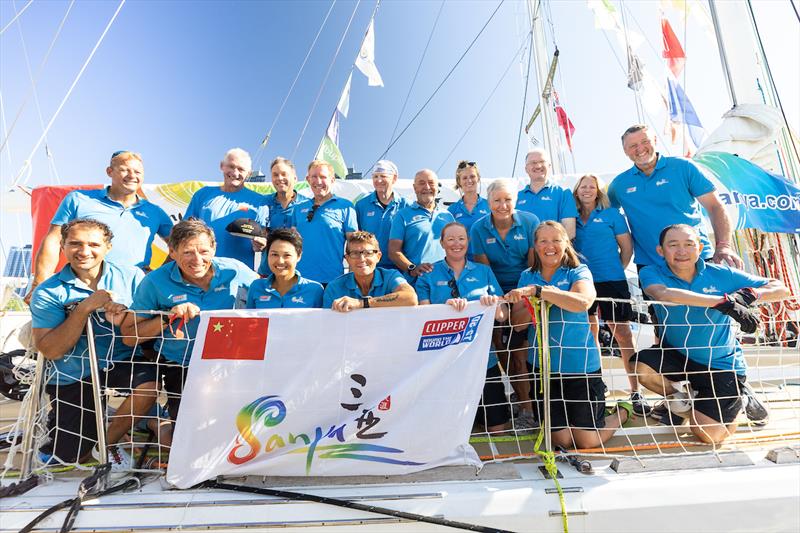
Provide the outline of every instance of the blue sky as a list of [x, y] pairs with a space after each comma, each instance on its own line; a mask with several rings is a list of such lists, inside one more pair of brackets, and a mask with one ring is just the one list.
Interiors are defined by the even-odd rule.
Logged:
[[[110, 153], [123, 148], [143, 153], [147, 180], [151, 183], [218, 178], [218, 162], [227, 148], [238, 145], [254, 153], [272, 121], [331, 3], [327, 2], [157, 2], [127, 1], [49, 133], [48, 142], [62, 184], [101, 183]], [[478, 161], [485, 176], [521, 175], [528, 140], [523, 137], [518, 155], [515, 151], [523, 102], [525, 55], [515, 56], [528, 29], [526, 3], [507, 0], [471, 50], [431, 103], [389, 153], [405, 178], [423, 166], [440, 170], [441, 177], [450, 177], [459, 158]], [[630, 165], [619, 147], [619, 133], [636, 120], [633, 98], [605, 33], [594, 28], [592, 14], [583, 0], [553, 1], [547, 13], [547, 44], [557, 43], [562, 54], [555, 86], [576, 128], [574, 158], [577, 171], [616, 172]], [[387, 146], [441, 5], [440, 1], [382, 1], [376, 19], [376, 57], [386, 87], [370, 88], [363, 74], [354, 73], [349, 117], [342, 122], [340, 146], [348, 164], [365, 171]], [[272, 135], [263, 166], [276, 155], [291, 156], [351, 13], [358, 8], [294, 160], [301, 166], [312, 158], [354, 61], [375, 3], [339, 0]], [[69, 3], [37, 0], [0, 37], [0, 86], [6, 132], [27, 96], [29, 100], [0, 157], [0, 178], [5, 192], [42, 132], [25, 64], [23, 40], [35, 75]], [[77, 1], [35, 86], [43, 122], [48, 122], [118, 5], [116, 1]], [[498, 5], [495, 1], [446, 1], [400, 125], [404, 126], [434, 90]], [[687, 52], [686, 89], [708, 130], [713, 129], [729, 105], [715, 44], [691, 18], [685, 28], [680, 13], [666, 11]], [[799, 25], [788, 0], [755, 2], [770, 61], [793, 127], [798, 130]], [[662, 59], [659, 2], [624, 2], [627, 24], [648, 38], [638, 51], [652, 75], [663, 85], [667, 73]], [[34, 154], [29, 185], [51, 184], [56, 179], [42, 148]], [[5, 27], [26, 0], [0, 0], [0, 26]], [[5, 245], [25, 235], [26, 227], [9, 228], [9, 217], [2, 217]], [[535, 77], [530, 80], [525, 121], [535, 105]], [[474, 119], [474, 124], [451, 156], [446, 157]], [[663, 115], [654, 121], [661, 130]], [[493, 98], [486, 99], [500, 81]]]

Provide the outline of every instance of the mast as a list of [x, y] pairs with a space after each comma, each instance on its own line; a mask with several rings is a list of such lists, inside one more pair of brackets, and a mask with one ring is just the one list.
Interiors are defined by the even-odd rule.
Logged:
[[715, 36], [718, 46], [723, 73], [724, 73], [729, 94], [732, 103], [732, 107], [736, 107], [738, 103], [726, 51], [725, 45], [723, 41], [720, 29], [719, 20], [716, 8], [716, 4], [715, 0], [708, 0]]

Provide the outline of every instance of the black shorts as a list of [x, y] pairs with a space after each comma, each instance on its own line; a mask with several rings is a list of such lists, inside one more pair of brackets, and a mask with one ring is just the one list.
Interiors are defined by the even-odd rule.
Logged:
[[510, 371], [509, 356], [501, 356], [505, 352], [514, 353], [523, 351], [527, 358], [527, 350], [524, 345], [527, 342], [528, 328], [519, 331], [515, 330], [508, 322], [497, 322], [496, 320], [493, 335], [493, 344], [494, 348], [497, 352], [498, 358], [502, 366], [508, 372]]
[[693, 390], [698, 394], [692, 402], [695, 410], [721, 423], [728, 424], [734, 422], [742, 407], [740, 392], [747, 378], [731, 370], [713, 369], [692, 360], [676, 349], [667, 347], [663, 348], [649, 348], [638, 352], [631, 360], [641, 362], [671, 381], [690, 381]]
[[482, 395], [475, 418], [476, 422], [486, 427], [504, 424], [510, 419], [510, 414], [509, 403], [505, 393], [505, 387], [501, 379], [501, 373], [497, 364], [486, 371], [486, 380], [483, 389]]
[[188, 371], [188, 367], [182, 365], [174, 362], [167, 361], [160, 356], [157, 366], [158, 376], [157, 382], [162, 385], [166, 393], [168, 411], [173, 421], [177, 420], [183, 389]]
[[[44, 388], [50, 398], [50, 411], [48, 415], [47, 428], [49, 440], [41, 449], [42, 454], [53, 455], [63, 462], [72, 464], [86, 455], [97, 444], [97, 428], [95, 418], [95, 407], [90, 377], [85, 377], [81, 381], [65, 385], [48, 385]], [[101, 390], [110, 389], [129, 392], [142, 384], [156, 380], [155, 370], [152, 365], [138, 360], [114, 362], [111, 368], [101, 372]]]
[[[597, 372], [586, 374], [565, 374], [553, 373], [550, 377], [550, 417], [552, 432], [570, 427], [580, 429], [599, 429], [605, 427], [605, 388], [599, 369]], [[537, 370], [534, 374], [531, 383], [531, 396], [534, 401], [534, 412], [540, 421], [544, 420], [544, 398], [541, 389], [541, 375]]]
[[[598, 306], [600, 311], [600, 318], [607, 322], [627, 322], [633, 320], [634, 316], [630, 302], [604, 301], [595, 300], [588, 312], [589, 316], [597, 313]], [[595, 282], [594, 284], [598, 298], [612, 298], [618, 300], [630, 300], [631, 296], [628, 286], [627, 280], [616, 280], [618, 281]]]

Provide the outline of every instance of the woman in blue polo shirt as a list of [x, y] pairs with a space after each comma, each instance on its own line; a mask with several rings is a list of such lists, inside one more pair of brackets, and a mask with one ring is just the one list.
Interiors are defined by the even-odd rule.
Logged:
[[302, 255], [303, 241], [297, 230], [281, 228], [271, 231], [268, 237], [265, 252], [266, 262], [271, 272], [266, 278], [254, 281], [249, 288], [246, 307], [253, 309], [286, 308], [320, 308], [322, 304], [323, 287], [317, 282], [303, 278], [295, 268]]
[[[592, 174], [581, 176], [574, 188], [573, 193], [579, 214], [576, 224], [575, 248], [592, 274], [597, 297], [626, 301], [596, 301], [588, 311], [593, 334], [597, 340], [599, 328], [597, 314], [607, 324], [620, 349], [623, 363], [627, 373], [631, 389], [630, 400], [637, 414], [646, 415], [651, 409], [639, 391], [639, 385], [631, 359], [634, 353], [633, 339], [629, 321], [633, 319], [632, 307], [628, 301], [631, 297], [624, 270], [630, 262], [633, 251], [633, 244], [626, 220], [618, 209], [611, 207], [604, 191], [605, 186], [598, 177]], [[609, 253], [618, 249], [618, 253]]]
[[[448, 211], [452, 214], [456, 221], [464, 225], [468, 235], [473, 223], [490, 212], [489, 205], [486, 199], [482, 198], [479, 193], [480, 189], [480, 172], [476, 162], [463, 160], [458, 163], [456, 174], [456, 189], [461, 192], [461, 199], [448, 206]], [[467, 255], [471, 260], [471, 253]]]
[[[603, 384], [599, 351], [591, 331], [587, 312], [596, 297], [590, 270], [580, 263], [565, 228], [559, 222], [545, 221], [536, 229], [534, 265], [521, 274], [518, 288], [506, 294], [506, 300], [514, 304], [512, 311], [512, 322], [517, 328], [529, 330], [528, 339], [531, 348], [528, 361], [538, 368], [538, 357], [536, 328], [527, 328], [531, 322], [530, 313], [522, 300], [533, 297], [549, 306], [550, 404], [552, 439], [554, 445], [569, 448], [594, 448], [607, 441], [630, 416], [629, 405], [619, 404], [625, 408], [606, 416]], [[540, 395], [536, 371], [531, 388], [535, 397]], [[536, 402], [540, 405], [543, 399], [539, 397]]]
[[[419, 278], [415, 287], [420, 305], [435, 304], [447, 304], [459, 311], [464, 309], [468, 301], [480, 300], [483, 305], [494, 305], [500, 302], [501, 289], [492, 271], [484, 265], [469, 261], [466, 257], [469, 245], [466, 228], [460, 222], [451, 222], [443, 227], [440, 242], [446, 258], [435, 263], [431, 272]], [[487, 365], [486, 380], [476, 419], [490, 433], [504, 431], [510, 415], [506, 396], [496, 353], [492, 349]], [[506, 304], [501, 304], [497, 307], [496, 320], [503, 320], [507, 319]]]

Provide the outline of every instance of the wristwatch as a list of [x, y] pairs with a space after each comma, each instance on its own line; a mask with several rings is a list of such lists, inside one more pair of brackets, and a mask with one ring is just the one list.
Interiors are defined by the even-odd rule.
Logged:
[[410, 263], [407, 268], [407, 271], [410, 273], [414, 271], [417, 267], [417, 265], [413, 263]]
[[369, 303], [370, 297], [368, 296], [364, 296], [360, 298], [362, 303], [363, 308], [370, 308], [370, 304]]

